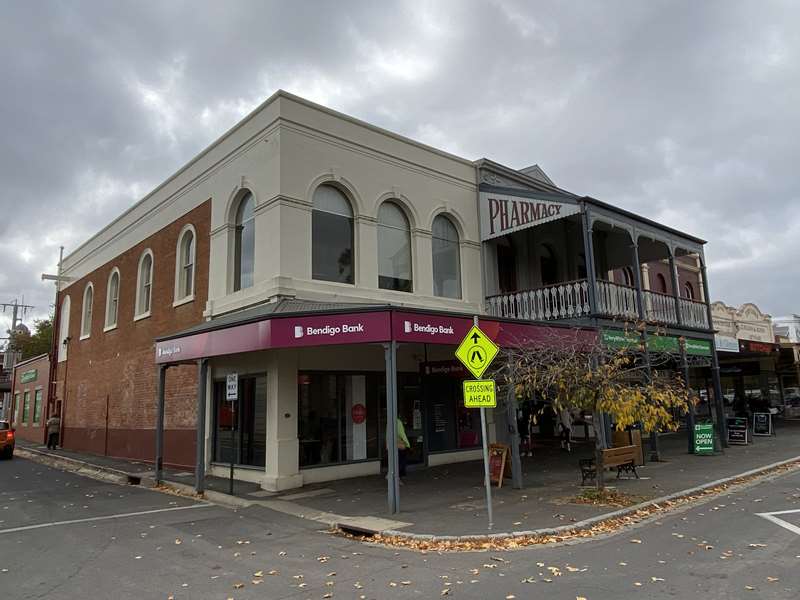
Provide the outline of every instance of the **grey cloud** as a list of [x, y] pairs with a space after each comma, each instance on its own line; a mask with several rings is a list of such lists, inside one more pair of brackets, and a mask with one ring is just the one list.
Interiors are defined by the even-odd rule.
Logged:
[[219, 2], [4, 3], [0, 20], [0, 61], [2, 136], [0, 143], [0, 245], [4, 258], [0, 279], [0, 300], [24, 293], [42, 315], [49, 311], [53, 287], [38, 281], [41, 271], [54, 268], [59, 243], [72, 249], [189, 159], [279, 86], [393, 130], [473, 158], [486, 156], [517, 167], [539, 162], [560, 186], [638, 211], [707, 239], [714, 297], [733, 303], [754, 300], [768, 313], [796, 312], [797, 238], [779, 232], [798, 231], [796, 162], [800, 79], [798, 39], [793, 30], [800, 11], [793, 3], [667, 2], [537, 3], [496, 0], [484, 2]]

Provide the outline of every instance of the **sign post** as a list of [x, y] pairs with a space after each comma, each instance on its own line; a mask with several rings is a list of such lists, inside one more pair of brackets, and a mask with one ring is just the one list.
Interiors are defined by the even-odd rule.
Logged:
[[489, 530], [493, 529], [493, 514], [491, 490], [490, 465], [485, 407], [496, 407], [495, 381], [491, 380], [481, 380], [481, 378], [499, 351], [498, 347], [478, 328], [478, 316], [473, 317], [473, 326], [457, 348], [455, 355], [475, 377], [477, 381], [464, 381], [465, 407], [480, 407], [483, 454], [484, 462], [484, 481], [486, 496]]
[[235, 446], [236, 404], [238, 397], [238, 373], [229, 373], [226, 378], [226, 400], [230, 402], [231, 422], [231, 444], [230, 451], [231, 455], [230, 464], [229, 487], [229, 494], [233, 496], [234, 476]]

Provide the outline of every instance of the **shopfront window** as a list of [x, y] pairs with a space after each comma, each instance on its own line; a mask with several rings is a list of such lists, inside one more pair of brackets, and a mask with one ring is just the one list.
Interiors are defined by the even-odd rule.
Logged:
[[379, 391], [379, 380], [383, 379], [383, 373], [353, 374], [310, 372], [300, 372], [298, 378], [299, 428], [299, 461], [301, 467], [312, 467], [374, 459], [378, 459], [380, 434], [378, 403]]
[[465, 409], [461, 400], [461, 381], [457, 378], [445, 376], [429, 376], [424, 379], [423, 386], [425, 395], [428, 399], [427, 406], [428, 452], [448, 451], [478, 447], [481, 443], [480, 432], [480, 412], [476, 409]]
[[24, 396], [22, 414], [22, 424], [27, 425], [29, 421], [30, 411], [30, 392], [24, 392]]
[[266, 375], [258, 376], [240, 376], [238, 384], [239, 398], [234, 404], [226, 400], [226, 380], [215, 380], [213, 389], [214, 409], [214, 462], [230, 463], [233, 455], [235, 464], [246, 466], [264, 467], [266, 454], [266, 418], [267, 384]]
[[42, 389], [36, 389], [34, 397], [33, 420], [33, 425], [40, 425], [41, 421], [42, 397]]

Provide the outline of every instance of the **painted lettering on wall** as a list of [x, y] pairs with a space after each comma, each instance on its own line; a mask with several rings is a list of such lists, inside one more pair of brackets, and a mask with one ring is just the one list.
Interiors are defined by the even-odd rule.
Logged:
[[579, 212], [579, 205], [566, 202], [485, 193], [481, 193], [480, 205], [481, 211], [481, 234], [482, 240], [490, 239], [501, 235], [565, 217]]

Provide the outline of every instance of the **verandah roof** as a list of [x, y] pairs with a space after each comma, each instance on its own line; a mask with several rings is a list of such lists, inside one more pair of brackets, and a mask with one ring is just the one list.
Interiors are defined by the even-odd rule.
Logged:
[[[215, 319], [184, 331], [157, 339], [155, 363], [167, 364], [268, 349], [348, 344], [398, 342], [458, 345], [474, 322], [471, 314], [425, 310], [392, 305], [370, 304], [323, 303], [284, 299]], [[591, 344], [598, 338], [595, 329], [550, 323], [544, 324], [480, 317], [479, 323], [482, 330], [501, 347], [517, 347], [546, 340], [561, 344]]]

